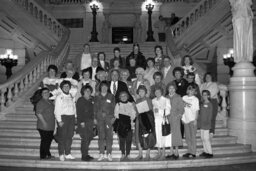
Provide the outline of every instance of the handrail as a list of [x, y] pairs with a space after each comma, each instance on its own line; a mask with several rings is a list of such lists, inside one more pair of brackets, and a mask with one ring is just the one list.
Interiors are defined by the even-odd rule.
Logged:
[[62, 24], [58, 22], [55, 17], [48, 12], [39, 5], [36, 1], [32, 0], [11, 0], [14, 2], [19, 5], [24, 9], [32, 16], [41, 23], [45, 26], [58, 37], [61, 38], [64, 32], [65, 28], [65, 27], [61, 25]]
[[85, 0], [50, 0], [49, 3], [49, 4], [58, 5], [73, 4], [81, 4], [87, 1]]
[[55, 49], [49, 52], [45, 51], [43, 51], [20, 71], [19, 73], [14, 75], [5, 83], [1, 85], [0, 86], [0, 100], [1, 106], [0, 111], [4, 111], [5, 110], [13, 104], [18, 98], [18, 97], [31, 87], [31, 86], [39, 80], [42, 75], [46, 72], [48, 65], [53, 64], [60, 66], [67, 55], [69, 49], [69, 45], [68, 40], [69, 40], [70, 32], [67, 28], [65, 31], [61, 39], [61, 40]]
[[173, 38], [176, 39], [184, 32], [194, 23], [200, 18], [207, 12], [212, 9], [212, 7], [219, 1], [223, 1], [221, 0], [203, 0], [197, 4], [192, 10], [179, 21], [173, 26], [171, 27], [173, 31]]

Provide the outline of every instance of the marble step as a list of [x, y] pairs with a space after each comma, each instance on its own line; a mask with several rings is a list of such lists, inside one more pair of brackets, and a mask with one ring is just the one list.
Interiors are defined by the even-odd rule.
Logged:
[[[39, 137], [35, 137], [31, 138], [32, 137], [27, 137], [19, 136], [21, 137], [7, 136], [0, 136], [0, 145], [5, 146], [3, 145], [13, 146], [28, 147], [35, 146], [39, 146], [40, 142], [40, 138]], [[212, 140], [212, 145], [234, 144], [236, 144], [237, 140], [237, 137], [229, 136], [215, 136]], [[75, 136], [73, 139], [72, 147], [80, 148], [80, 146], [81, 140], [79, 136]], [[98, 137], [96, 137], [91, 141], [90, 148], [98, 148]], [[117, 136], [115, 134], [113, 142], [113, 148], [114, 148], [118, 149], [119, 147]], [[197, 138], [197, 144], [198, 146], [202, 146], [202, 142], [200, 138]], [[54, 140], [51, 147], [57, 147], [57, 145]], [[183, 140], [183, 144], [185, 148], [187, 145], [185, 140]], [[132, 148], [135, 149], [135, 147], [136, 146], [132, 145]]]
[[221, 155], [216, 155], [210, 159], [205, 159], [198, 157], [194, 159], [184, 159], [180, 158], [179, 160], [172, 161], [174, 160], [152, 161], [133, 161], [135, 160], [128, 161], [124, 161], [120, 162], [119, 159], [115, 159], [111, 162], [105, 161], [99, 162], [98, 163], [96, 159], [92, 161], [88, 162], [81, 161], [80, 158], [75, 160], [69, 160], [62, 162], [57, 160], [59, 159], [57, 158], [54, 160], [39, 160], [38, 157], [10, 156], [0, 155], [0, 166], [24, 167], [41, 168], [65, 169], [69, 169], [76, 170], [74, 169], [108, 170], [138, 170], [145, 169], [143, 170], [152, 169], [169, 169], [191, 167], [216, 166], [233, 164], [240, 163], [250, 163], [256, 161], [256, 153], [243, 153], [245, 154]]
[[[39, 137], [39, 133], [38, 132], [35, 128], [36, 128], [36, 125], [34, 125], [34, 128], [35, 129], [31, 128], [33, 125], [28, 125], [29, 127], [24, 128], [20, 127], [20, 129], [18, 128], [0, 128], [0, 136], [16, 136], [31, 137], [31, 138], [35, 137]], [[214, 136], [227, 136], [228, 134], [228, 129], [226, 128], [217, 128]], [[200, 132], [198, 129], [197, 134], [198, 139], [200, 136]], [[79, 137], [79, 135], [77, 134], [75, 134], [74, 137]], [[117, 138], [117, 136], [118, 135], [114, 134], [114, 138]]]
[[[2, 146], [1, 144], [0, 149], [0, 155], [17, 156], [38, 156], [39, 154], [39, 149], [37, 146], [33, 147], [7, 146]], [[247, 153], [251, 152], [251, 146], [249, 145], [234, 144], [232, 145], [216, 145], [212, 146], [214, 155], [230, 154]], [[72, 155], [77, 158], [81, 158], [81, 155], [80, 148], [76, 148], [72, 147]], [[114, 149], [112, 152], [112, 157], [117, 159], [120, 158], [121, 154], [120, 150]], [[89, 150], [89, 154], [93, 156], [94, 158], [98, 158], [99, 154], [99, 150], [97, 149], [91, 149], [93, 150]], [[135, 158], [138, 154], [138, 150], [131, 150], [130, 154], [131, 158]], [[56, 156], [58, 156], [58, 149], [54, 147], [52, 148], [51, 149], [51, 153]], [[181, 156], [187, 152], [187, 148], [183, 148], [178, 151]], [[157, 149], [152, 149], [151, 152], [152, 158], [157, 155]], [[202, 146], [198, 146], [197, 149], [197, 155], [199, 155], [203, 150]]]

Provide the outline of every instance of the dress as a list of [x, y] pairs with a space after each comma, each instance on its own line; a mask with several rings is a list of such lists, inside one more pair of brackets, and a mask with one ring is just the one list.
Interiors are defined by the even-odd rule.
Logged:
[[172, 146], [182, 146], [183, 144], [181, 134], [180, 125], [180, 121], [181, 117], [184, 112], [184, 105], [182, 99], [179, 94], [174, 94], [173, 96], [169, 96], [169, 95], [166, 96], [170, 101], [172, 107], [171, 108], [170, 115], [168, 115], [168, 118], [171, 125], [172, 142]]
[[[154, 114], [155, 120], [155, 126], [156, 138], [157, 142], [156, 143], [156, 147], [160, 148], [167, 147], [171, 147], [172, 145], [172, 135], [170, 134], [167, 136], [162, 136], [162, 124], [164, 120], [164, 112], [167, 117], [170, 113], [171, 107], [170, 101], [169, 99], [162, 96], [159, 99], [155, 98], [152, 101]], [[158, 112], [154, 111], [157, 109], [158, 109]]]

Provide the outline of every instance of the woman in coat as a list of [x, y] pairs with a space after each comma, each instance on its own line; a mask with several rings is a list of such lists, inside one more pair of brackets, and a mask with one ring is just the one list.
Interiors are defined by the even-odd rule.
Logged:
[[[182, 98], [177, 94], [175, 93], [177, 88], [175, 83], [170, 83], [167, 85], [167, 89], [168, 95], [166, 96], [169, 100], [170, 98], [171, 108], [170, 115], [168, 116], [169, 122], [171, 126], [172, 142], [172, 146], [170, 149], [170, 155], [169, 155], [165, 158], [168, 158], [176, 160], [179, 158], [178, 147], [183, 145], [180, 127], [180, 120], [184, 111], [184, 106]], [[175, 148], [175, 151], [172, 149]]]

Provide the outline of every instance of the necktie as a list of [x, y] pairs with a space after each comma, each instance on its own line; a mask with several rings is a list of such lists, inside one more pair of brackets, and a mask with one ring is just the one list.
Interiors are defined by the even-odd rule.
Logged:
[[117, 90], [116, 83], [115, 81], [113, 84], [113, 94], [115, 95]]

